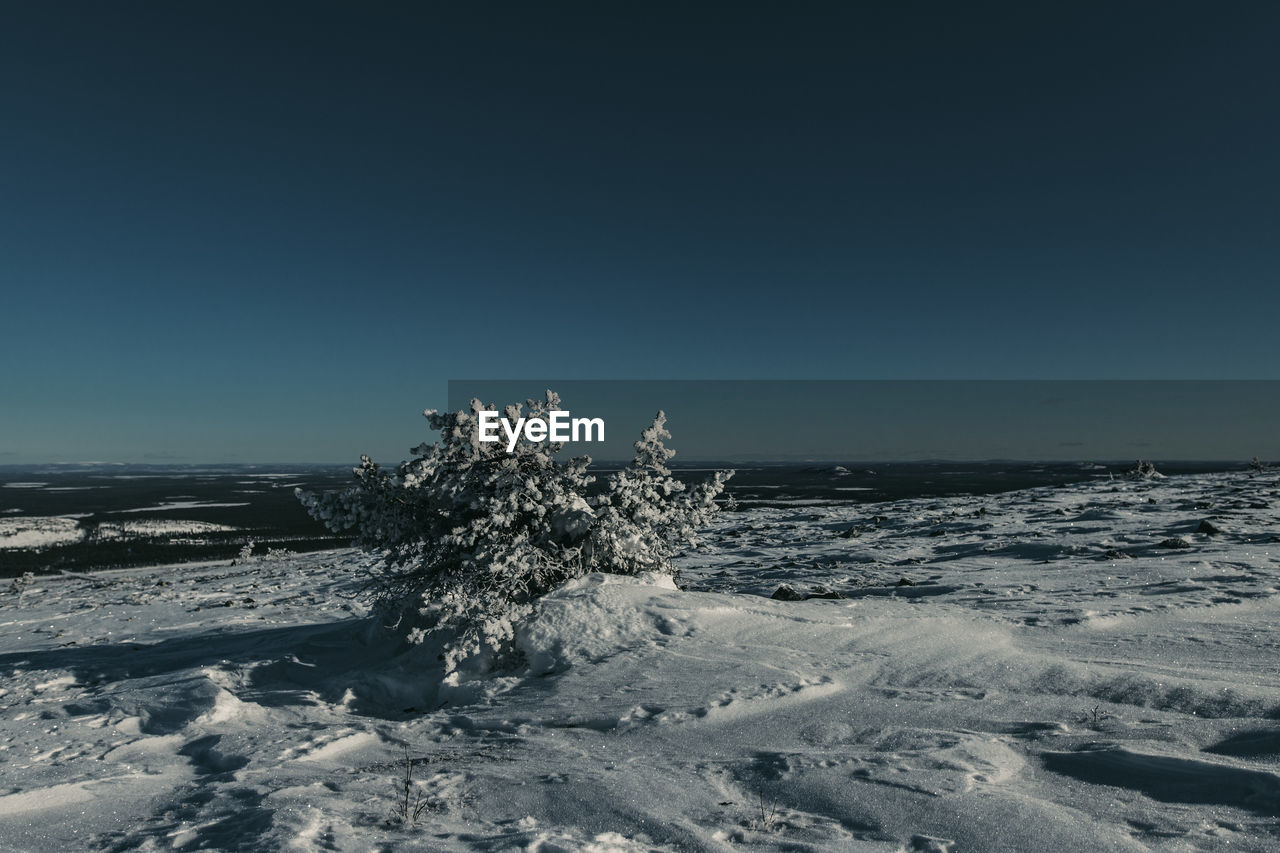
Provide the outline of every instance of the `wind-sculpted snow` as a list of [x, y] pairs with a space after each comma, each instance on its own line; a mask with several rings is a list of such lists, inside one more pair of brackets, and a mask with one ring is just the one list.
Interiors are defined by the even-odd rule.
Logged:
[[[1109, 482], [995, 495], [848, 506], [771, 507], [722, 515], [700, 548], [681, 557], [683, 589], [662, 576], [587, 576], [555, 589], [516, 633], [524, 664], [494, 673], [474, 661], [447, 678], [437, 658], [443, 644], [404, 645], [355, 598], [365, 558], [354, 552], [330, 552], [237, 565], [216, 564], [18, 579], [0, 589], [0, 850], [432, 850], [633, 851], [670, 850], [1007, 851], [1280, 850], [1280, 516], [1280, 481], [1267, 472]], [[785, 583], [799, 601], [770, 598]]]

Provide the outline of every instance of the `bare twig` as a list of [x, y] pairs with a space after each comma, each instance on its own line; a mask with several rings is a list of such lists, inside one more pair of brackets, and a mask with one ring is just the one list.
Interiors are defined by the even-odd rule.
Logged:
[[413, 771], [414, 761], [406, 744], [403, 762], [404, 769], [398, 806], [392, 817], [392, 821], [413, 826], [417, 825], [426, 811], [439, 809], [439, 803], [416, 787], [413, 780]]

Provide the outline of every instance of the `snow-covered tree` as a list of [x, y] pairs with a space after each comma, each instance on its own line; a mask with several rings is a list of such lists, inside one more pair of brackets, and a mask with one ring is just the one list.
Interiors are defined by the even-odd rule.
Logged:
[[595, 570], [624, 574], [650, 570], [671, 571], [671, 559], [682, 546], [696, 542], [696, 532], [718, 509], [715, 501], [733, 471], [716, 472], [709, 479], [691, 489], [672, 475], [666, 464], [675, 454], [662, 443], [672, 435], [665, 428], [666, 414], [660, 411], [635, 446], [636, 454], [630, 466], [610, 476], [608, 491], [597, 510], [597, 523], [591, 527], [587, 550]]
[[[568, 580], [593, 571], [628, 574], [644, 571], [673, 572], [671, 559], [681, 546], [696, 543], [696, 531], [716, 510], [715, 500], [732, 472], [720, 472], [690, 490], [665, 467], [674, 452], [665, 447], [665, 416], [661, 411], [636, 445], [636, 457], [630, 466], [611, 476], [603, 493], [590, 495], [589, 457], [558, 460], [561, 443], [529, 441], [522, 433], [510, 453], [505, 444], [479, 441], [479, 413], [493, 408], [473, 399], [469, 411], [424, 413], [440, 440], [413, 448], [414, 457], [389, 474], [364, 455], [355, 470], [356, 484], [346, 490], [317, 494], [298, 490], [299, 499], [312, 515], [336, 531], [354, 531], [357, 544], [381, 556], [372, 568], [370, 590], [384, 614], [415, 643], [438, 631], [446, 633], [445, 667], [450, 672], [470, 656], [508, 654], [517, 623], [532, 612], [536, 599]], [[548, 390], [544, 400], [526, 400], [524, 417], [545, 420], [561, 406], [559, 396]], [[521, 415], [521, 406], [511, 404], [503, 413], [514, 424]]]
[[1135, 467], [1126, 473], [1126, 476], [1134, 479], [1145, 480], [1158, 478], [1163, 479], [1164, 475], [1159, 473], [1153, 463], [1149, 461], [1137, 460]]

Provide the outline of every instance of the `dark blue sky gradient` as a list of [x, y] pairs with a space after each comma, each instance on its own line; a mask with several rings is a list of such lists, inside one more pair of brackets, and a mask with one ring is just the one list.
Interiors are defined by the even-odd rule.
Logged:
[[349, 460], [362, 451], [397, 460], [426, 433], [418, 411], [445, 403], [445, 381], [456, 376], [606, 378], [1280, 378], [1280, 204], [1280, 3], [872, 4], [412, 4], [67, 2], [8, 4], [0, 16], [0, 462], [106, 460], [242, 461]]

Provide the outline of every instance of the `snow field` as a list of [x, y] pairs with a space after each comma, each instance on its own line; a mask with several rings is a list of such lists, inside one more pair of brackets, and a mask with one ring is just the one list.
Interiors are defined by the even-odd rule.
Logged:
[[[664, 578], [587, 576], [552, 593], [517, 635], [527, 663], [517, 670], [441, 678], [434, 646], [404, 647], [385, 635], [355, 598], [363, 557], [349, 551], [226, 567], [225, 563], [46, 578], [0, 596], [0, 848], [16, 850], [716, 850], [1017, 851], [1280, 850], [1280, 561], [1275, 542], [1280, 484], [1271, 474], [1199, 476], [864, 506], [773, 508], [725, 514], [683, 563], [682, 590]], [[407, 762], [418, 821], [398, 818]], [[784, 582], [802, 595], [830, 596], [790, 602], [768, 598]]]

